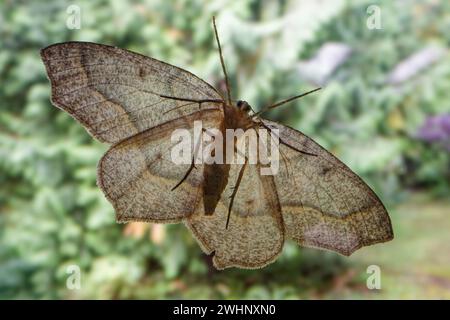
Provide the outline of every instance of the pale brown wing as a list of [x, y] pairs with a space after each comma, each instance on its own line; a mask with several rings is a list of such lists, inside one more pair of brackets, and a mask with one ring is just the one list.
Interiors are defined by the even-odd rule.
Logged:
[[203, 174], [203, 165], [197, 164], [188, 177], [177, 189], [171, 190], [183, 177], [189, 169], [190, 164], [174, 164], [171, 154], [172, 148], [178, 141], [171, 142], [171, 135], [174, 129], [187, 129], [193, 137], [193, 122], [200, 119], [204, 128], [215, 128], [220, 127], [224, 113], [220, 110], [204, 110], [185, 117], [170, 121], [126, 139], [111, 147], [98, 163], [97, 183], [115, 208], [118, 222], [134, 221], [157, 222], [161, 223], [176, 222], [192, 213], [202, 196]]
[[230, 198], [234, 189], [240, 171], [243, 165], [235, 164], [230, 166], [228, 183], [219, 201], [214, 214], [206, 215], [201, 204], [194, 214], [185, 219], [185, 223], [197, 240], [205, 253], [210, 254], [214, 252], [213, 263], [218, 270], [230, 267], [250, 268], [261, 268], [275, 260], [281, 251], [284, 243], [284, 232], [280, 209], [276, 193], [275, 184], [272, 176], [260, 176], [259, 165], [246, 164], [242, 178], [233, 203], [228, 229], [226, 223]]
[[[263, 120], [265, 125], [280, 130], [280, 139], [294, 148], [280, 144], [280, 150], [286, 159], [280, 158], [279, 172], [274, 176], [286, 231], [286, 236], [295, 240], [301, 245], [329, 249], [345, 255], [349, 255], [359, 248], [373, 244], [393, 240], [393, 233], [389, 216], [384, 206], [374, 192], [354, 173], [334, 156], [305, 135], [298, 131], [271, 121]], [[313, 156], [299, 152], [294, 149], [317, 155]]]
[[[199, 99], [222, 99], [215, 89], [205, 82], [194, 75], [184, 70], [149, 57], [118, 48], [99, 44], [80, 42], [68, 42], [49, 46], [41, 51], [41, 56], [45, 65], [52, 87], [52, 102], [81, 122], [94, 137], [103, 142], [115, 143], [140, 132], [166, 122], [198, 111], [198, 104], [192, 104], [167, 113], [168, 110], [187, 103], [159, 97], [163, 95], [182, 98]], [[213, 104], [203, 104], [201, 108], [219, 108]]]

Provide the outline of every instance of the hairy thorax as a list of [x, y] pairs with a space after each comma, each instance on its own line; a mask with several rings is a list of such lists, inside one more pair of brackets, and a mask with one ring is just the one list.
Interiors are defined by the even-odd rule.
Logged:
[[225, 119], [226, 121], [225, 126], [229, 129], [237, 129], [242, 128], [244, 131], [254, 126], [255, 122], [249, 114], [249, 112], [251, 109], [247, 102], [243, 101], [238, 101], [236, 105], [232, 105], [224, 104]]

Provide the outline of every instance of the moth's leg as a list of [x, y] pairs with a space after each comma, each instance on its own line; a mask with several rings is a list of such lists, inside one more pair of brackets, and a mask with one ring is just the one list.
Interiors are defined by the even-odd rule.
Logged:
[[[196, 168], [195, 165], [195, 160], [197, 156], [199, 149], [200, 145], [202, 142], [202, 134], [199, 136], [199, 140], [197, 144], [198, 145], [195, 145], [194, 153], [193, 155], [191, 164], [189, 168], [183, 177], [171, 190], [172, 191], [173, 191], [177, 188], [186, 180], [193, 169]], [[202, 128], [202, 133], [207, 131], [205, 128]]]
[[[288, 173], [288, 177], [290, 174], [289, 165], [287, 164], [288, 162], [290, 163], [286, 156], [282, 151], [283, 150], [279, 149], [278, 150], [280, 153], [285, 166]], [[267, 146], [261, 141], [259, 134], [257, 130], [255, 130], [259, 142], [263, 143], [266, 149], [267, 150], [268, 150]], [[275, 141], [272, 139], [274, 139], [272, 135], [272, 131], [269, 129], [270, 136], [272, 141]], [[256, 124], [249, 128], [254, 128], [254, 129], [258, 128], [258, 124]]]
[[230, 201], [226, 223], [226, 229], [228, 228], [229, 222], [230, 219], [232, 206], [236, 195], [240, 184], [246, 167], [248, 163], [248, 158], [246, 157], [245, 156], [246, 160], [239, 172], [238, 178], [234, 187], [233, 186], [233, 191], [231, 196], [230, 197]]
[[[296, 177], [295, 175], [291, 174], [289, 169], [291, 165], [290, 161], [282, 151], [280, 147], [279, 150], [282, 157], [284, 164], [286, 168], [288, 177], [292, 177], [294, 180], [295, 182]], [[262, 123], [260, 124], [269, 131], [271, 138], [273, 138], [272, 136], [273, 132], [270, 128]], [[299, 199], [301, 207], [303, 208], [303, 204], [301, 200]], [[287, 144], [282, 142], [285, 145], [289, 147], [291, 147], [291, 146]], [[276, 137], [278, 137], [280, 141], [282, 141], [280, 137], [278, 136]], [[295, 148], [292, 148], [297, 151], [299, 151]], [[312, 153], [311, 155], [313, 155]]]
[[[288, 178], [289, 177], [292, 177], [295, 181], [295, 175], [291, 175], [291, 164], [289, 160], [280, 147], [279, 149], [278, 149], [282, 158], [282, 160], [286, 169]], [[268, 129], [270, 134], [271, 140], [273, 140], [272, 132], [269, 127]], [[258, 141], [262, 141], [261, 140], [259, 137], [258, 131], [256, 130], [255, 130], [258, 137]], [[303, 209], [303, 205], [300, 199], [300, 203]], [[256, 123], [255, 126], [252, 127], [255, 128], [257, 127]], [[267, 150], [267, 147], [266, 148]]]
[[173, 187], [172, 187], [171, 191], [173, 191], [181, 185], [187, 178], [191, 172], [195, 167], [195, 155], [192, 160], [192, 162], [189, 168], [181, 180]]
[[[317, 155], [312, 153], [301, 150], [293, 146], [286, 142], [278, 135], [277, 136], [281, 143], [297, 152], [307, 155], [312, 156], [317, 156]], [[271, 129], [263, 123], [261, 121], [260, 125], [267, 129], [272, 135], [272, 133], [275, 135]]]
[[286, 146], [300, 153], [311, 156], [317, 156], [319, 155], [315, 154], [301, 150], [291, 145], [280, 138], [279, 137], [280, 142]]
[[[269, 130], [270, 136], [272, 141], [274, 139], [272, 135], [272, 130], [266, 126], [265, 126], [261, 123], [262, 124], [257, 123], [253, 123], [253, 125], [249, 127], [246, 128], [246, 130], [249, 129], [256, 129], [260, 126], [262, 126], [268, 130]], [[281, 149], [279, 149], [279, 151], [281, 155], [283, 161], [287, 171], [288, 171], [288, 176], [290, 175], [289, 168], [290, 166], [286, 163], [290, 162], [287, 158], [285, 154], [283, 153]], [[259, 139], [257, 140], [262, 142], [259, 135], [257, 130], [255, 130], [256, 134], [258, 138]], [[267, 150], [267, 145], [266, 148]]]
[[[186, 180], [193, 169], [196, 168], [195, 165], [195, 159], [198, 153], [200, 144], [202, 143], [202, 135], [200, 135], [198, 143], [195, 147], [194, 153], [193, 155], [191, 164], [189, 168], [183, 177], [171, 190], [172, 191], [173, 191], [177, 188]], [[204, 128], [202, 128], [202, 133], [206, 133], [208, 134], [207, 130]]]
[[290, 168], [291, 166], [289, 159], [287, 157], [281, 149], [279, 149], [279, 151], [285, 166], [288, 173], [288, 176], [291, 176]]
[[[290, 177], [291, 173], [289, 168], [291, 167], [289, 159], [287, 157], [281, 149], [278, 149], [282, 158], [282, 160]], [[254, 124], [254, 125], [248, 128], [253, 128], [255, 129], [259, 127], [257, 126], [262, 126], [268, 130], [269, 130], [270, 136], [272, 141], [275, 141], [272, 139], [274, 139], [272, 135], [273, 133], [275, 135], [271, 129], [263, 124], [255, 123]], [[292, 147], [286, 143], [283, 142], [279, 136], [277, 136], [282, 143], [283, 144], [289, 147]], [[258, 141], [261, 141], [257, 130], [255, 130], [256, 133], [258, 137]], [[310, 155], [316, 155], [312, 154], [307, 153]], [[294, 148], [297, 151], [302, 152], [298, 150]], [[267, 145], [266, 148], [267, 150]]]

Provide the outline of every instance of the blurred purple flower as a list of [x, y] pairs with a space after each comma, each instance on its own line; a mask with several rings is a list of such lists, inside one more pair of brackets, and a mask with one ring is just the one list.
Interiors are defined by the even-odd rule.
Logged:
[[450, 114], [442, 114], [440, 115], [428, 117], [423, 125], [419, 129], [417, 133], [417, 138], [432, 143], [437, 143], [445, 147], [450, 152]]

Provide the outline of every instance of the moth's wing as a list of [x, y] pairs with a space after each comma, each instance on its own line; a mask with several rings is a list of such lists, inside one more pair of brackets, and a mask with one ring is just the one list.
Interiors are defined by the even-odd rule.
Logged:
[[[103, 142], [115, 143], [140, 132], [166, 122], [198, 111], [199, 105], [193, 104], [168, 112], [169, 110], [186, 103], [160, 97], [160, 95], [194, 99], [222, 99], [215, 89], [205, 82], [194, 75], [184, 70], [157, 60], [123, 49], [99, 44], [80, 42], [69, 42], [53, 45], [41, 50], [41, 56], [46, 67], [52, 88], [52, 102], [81, 122], [94, 137]], [[219, 108], [213, 104], [202, 104], [202, 109]]]
[[142, 132], [124, 140], [113, 146], [108, 150], [99, 162], [97, 176], [97, 182], [107, 198], [113, 205], [116, 211], [116, 218], [118, 222], [134, 221], [157, 222], [163, 223], [179, 221], [193, 212], [197, 204], [201, 200], [203, 179], [203, 165], [197, 164], [188, 177], [177, 189], [171, 190], [184, 176], [190, 167], [189, 160], [184, 164], [175, 164], [171, 155], [173, 146], [179, 143], [178, 139], [172, 142], [172, 133], [176, 129], [187, 129], [191, 137], [191, 145], [194, 141], [194, 121], [201, 120], [203, 128], [215, 128], [220, 127], [224, 113], [220, 110], [204, 110], [180, 119], [173, 120]]
[[[302, 246], [318, 247], [335, 251], [345, 255], [349, 255], [361, 247], [393, 239], [393, 232], [389, 216], [385, 208], [377, 196], [361, 178], [335, 157], [307, 136], [296, 130], [271, 121], [262, 120], [267, 127], [279, 129], [279, 138], [294, 148], [280, 144], [280, 154], [279, 171], [274, 176], [286, 231], [286, 236], [295, 240]], [[298, 152], [292, 148], [317, 155], [313, 156]]]
[[218, 270], [230, 267], [250, 268], [260, 268], [274, 261], [281, 251], [284, 243], [284, 232], [279, 203], [277, 198], [275, 184], [272, 176], [264, 176], [260, 175], [259, 165], [249, 163], [245, 167], [241, 182], [238, 188], [233, 204], [228, 228], [226, 230], [226, 223], [230, 198], [243, 165], [231, 164], [229, 172], [228, 183], [223, 192], [214, 213], [210, 215], [205, 214], [203, 205], [199, 206], [194, 214], [185, 219], [185, 223], [197, 240], [205, 253], [210, 254], [214, 252], [213, 263]]

